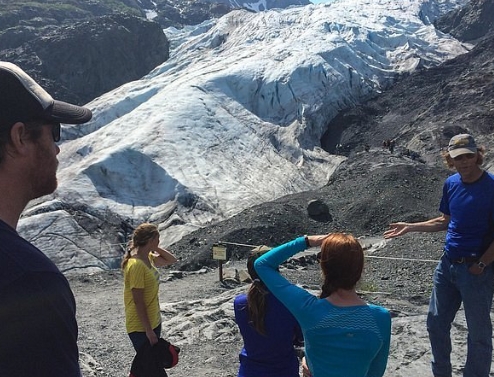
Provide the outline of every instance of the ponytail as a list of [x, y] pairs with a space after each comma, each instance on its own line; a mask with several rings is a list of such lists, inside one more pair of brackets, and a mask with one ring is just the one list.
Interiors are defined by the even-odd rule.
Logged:
[[266, 335], [265, 329], [265, 325], [264, 320], [267, 307], [266, 302], [266, 296], [268, 292], [263, 282], [258, 279], [254, 279], [254, 280], [250, 287], [247, 295], [249, 322], [254, 328], [258, 332], [263, 335]]
[[133, 241], [131, 240], [128, 244], [127, 250], [125, 253], [121, 264], [121, 268], [124, 269], [126, 264], [128, 261], [130, 259], [132, 250], [135, 248], [134, 245]]
[[250, 287], [247, 295], [248, 313], [249, 322], [254, 328], [258, 332], [263, 335], [266, 335], [264, 321], [267, 308], [266, 296], [269, 292], [267, 288], [260, 278], [255, 270], [254, 265], [255, 260], [271, 249], [266, 246], [259, 246], [251, 251], [247, 261], [247, 270], [253, 282]]
[[325, 281], [321, 288], [321, 292], [319, 297], [322, 299], [322, 298], [326, 298], [328, 297], [338, 289], [335, 286], [329, 282]]

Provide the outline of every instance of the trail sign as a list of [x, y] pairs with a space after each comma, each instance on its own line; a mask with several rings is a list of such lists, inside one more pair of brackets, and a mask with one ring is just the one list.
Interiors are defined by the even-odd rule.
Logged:
[[212, 252], [212, 258], [216, 260], [224, 261], [228, 260], [227, 255], [227, 250], [226, 246], [220, 245], [213, 245]]

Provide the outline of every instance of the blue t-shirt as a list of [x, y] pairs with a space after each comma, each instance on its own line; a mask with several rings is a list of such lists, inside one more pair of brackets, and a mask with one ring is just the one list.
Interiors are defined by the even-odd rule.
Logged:
[[494, 176], [489, 173], [485, 172], [476, 182], [470, 183], [463, 183], [459, 174], [457, 173], [447, 178], [443, 187], [443, 193], [439, 209], [444, 214], [450, 216], [445, 242], [445, 250], [448, 256], [452, 258], [471, 257], [480, 257], [494, 240]]
[[249, 322], [247, 295], [243, 294], [235, 297], [234, 304], [235, 319], [244, 341], [244, 345], [239, 355], [240, 364], [238, 377], [299, 377], [299, 362], [293, 345], [295, 341], [301, 342], [302, 338], [300, 326], [294, 317], [275, 296], [269, 293], [266, 297], [266, 310], [264, 321], [266, 335], [259, 334]]
[[17, 234], [15, 230], [0, 220], [0, 376], [31, 377], [80, 377], [77, 341], [78, 331], [75, 314], [75, 301], [67, 280], [50, 259], [38, 249]]
[[294, 240], [273, 249], [257, 259], [254, 265], [258, 274], [269, 289], [292, 313], [298, 321], [302, 329], [305, 343], [305, 352], [308, 365], [313, 377], [381, 377], [385, 371], [389, 352], [391, 329], [391, 318], [389, 312], [384, 308], [373, 305], [364, 305], [345, 307], [334, 306], [328, 300], [319, 298], [302, 288], [290, 282], [277, 271], [278, 266], [290, 257], [297, 253], [306, 249], [306, 243], [304, 237], [300, 237]]

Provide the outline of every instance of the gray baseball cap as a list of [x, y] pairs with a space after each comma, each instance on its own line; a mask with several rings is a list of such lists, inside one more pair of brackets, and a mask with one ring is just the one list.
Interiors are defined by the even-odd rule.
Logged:
[[21, 68], [14, 64], [9, 62], [0, 61], [0, 127], [7, 127], [17, 122], [24, 122], [34, 120], [44, 120], [52, 122], [70, 124], [80, 124], [85, 123], [92, 118], [92, 112], [87, 108], [71, 104], [53, 99], [48, 93], [25, 72]]
[[476, 143], [473, 137], [469, 134], [459, 134], [452, 137], [449, 143], [448, 148], [449, 155], [453, 158], [463, 154], [472, 154], [477, 152], [478, 150]]

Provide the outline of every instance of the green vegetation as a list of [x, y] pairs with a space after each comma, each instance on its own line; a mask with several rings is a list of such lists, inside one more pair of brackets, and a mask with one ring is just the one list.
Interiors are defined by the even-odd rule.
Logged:
[[356, 287], [359, 292], [366, 293], [374, 293], [378, 291], [378, 288], [375, 282], [371, 281], [367, 281], [364, 279], [359, 282]]

